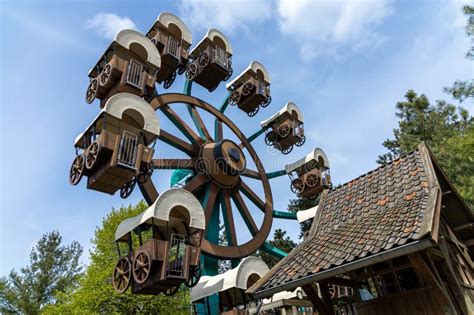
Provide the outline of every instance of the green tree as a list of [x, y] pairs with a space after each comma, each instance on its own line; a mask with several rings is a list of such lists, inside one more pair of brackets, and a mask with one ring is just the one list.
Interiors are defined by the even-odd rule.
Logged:
[[418, 144], [423, 141], [427, 144], [447, 174], [471, 207], [474, 203], [474, 199], [472, 195], [472, 179], [474, 175], [472, 164], [472, 147], [469, 147], [473, 140], [474, 119], [469, 115], [468, 111], [461, 107], [457, 108], [453, 105], [448, 104], [444, 101], [438, 101], [433, 106], [425, 95], [418, 96], [414, 91], [410, 90], [405, 95], [406, 101], [398, 102], [396, 106], [396, 115], [399, 119], [399, 126], [393, 131], [394, 139], [388, 139], [382, 144], [390, 151], [378, 157], [377, 163], [384, 164], [417, 148]]
[[45, 313], [60, 314], [76, 314], [119, 313], [134, 314], [138, 313], [171, 314], [185, 313], [189, 303], [189, 291], [183, 288], [173, 297], [167, 297], [162, 294], [158, 295], [134, 295], [128, 290], [123, 294], [116, 293], [111, 284], [111, 276], [115, 265], [119, 258], [117, 252], [115, 242], [115, 231], [119, 223], [125, 219], [137, 215], [145, 210], [147, 206], [143, 201], [135, 206], [123, 207], [117, 210], [113, 209], [103, 220], [101, 226], [96, 228], [95, 237], [91, 240], [94, 247], [90, 254], [90, 263], [84, 276], [80, 279], [78, 288], [67, 292], [61, 296], [56, 304], [46, 309]]
[[[272, 245], [287, 253], [288, 253], [298, 245], [294, 241], [293, 242], [289, 236], [285, 237], [287, 232], [280, 229], [276, 229], [273, 236], [273, 240], [267, 241]], [[259, 250], [257, 254], [267, 265], [270, 269], [276, 264], [277, 264], [280, 259], [273, 256], [260, 250]]]
[[0, 281], [0, 312], [5, 313], [14, 313], [37, 314], [41, 312], [46, 306], [56, 302], [57, 298], [61, 293], [75, 288], [81, 273], [82, 267], [78, 261], [82, 253], [82, 248], [78, 242], [73, 242], [69, 245], [61, 245], [62, 238], [57, 230], [49, 233], [44, 234], [30, 253], [30, 265], [26, 267], [21, 268], [19, 273], [14, 270], [11, 271], [8, 277], [3, 277]]
[[[474, 80], [472, 79], [470, 80], [457, 80], [452, 87], [448, 87], [443, 90], [448, 93], [460, 102], [462, 102], [467, 99], [474, 98]], [[463, 8], [464, 13], [467, 17], [466, 33], [469, 38], [471, 42], [471, 46], [466, 55], [466, 58], [473, 60], [474, 58], [474, 6], [465, 5]]]

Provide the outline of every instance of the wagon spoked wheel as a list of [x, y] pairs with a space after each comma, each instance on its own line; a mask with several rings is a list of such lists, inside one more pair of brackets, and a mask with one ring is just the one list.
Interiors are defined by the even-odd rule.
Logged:
[[201, 54], [198, 59], [198, 62], [201, 67], [204, 67], [208, 65], [210, 60], [209, 55], [205, 52]]
[[171, 287], [165, 290], [164, 293], [166, 296], [171, 297], [175, 295], [178, 291], [180, 286], [179, 285], [175, 287]]
[[137, 179], [139, 184], [144, 184], [152, 175], [154, 171], [154, 169], [152, 163], [149, 163], [147, 167], [139, 174], [138, 179]]
[[301, 147], [305, 142], [306, 141], [306, 137], [303, 135], [300, 139], [296, 144], [296, 146]]
[[150, 274], [151, 268], [151, 259], [149, 253], [145, 251], [140, 251], [135, 258], [135, 259], [133, 263], [133, 277], [135, 281], [139, 284], [141, 284], [145, 282], [148, 278]]
[[278, 130], [279, 136], [283, 138], [287, 137], [290, 133], [290, 128], [287, 124], [283, 124], [285, 125], [280, 126]]
[[315, 174], [308, 174], [305, 179], [306, 184], [310, 187], [315, 187], [319, 182], [319, 176]]
[[268, 132], [265, 136], [265, 144], [269, 146], [273, 145], [274, 141], [276, 140], [275, 133], [272, 131]]
[[247, 116], [251, 117], [255, 116], [258, 112], [259, 110], [259, 106], [256, 106], [255, 109], [254, 109], [246, 114], [249, 115]]
[[89, 147], [87, 150], [86, 156], [86, 160], [85, 165], [88, 170], [92, 169], [95, 165], [98, 159], [100, 153], [101, 147], [98, 141], [94, 141]]
[[93, 102], [97, 95], [99, 83], [97, 79], [95, 78], [91, 80], [87, 89], [86, 96], [86, 101], [89, 105], [90, 104]]
[[163, 86], [166, 90], [167, 89], [172, 85], [175, 80], [177, 74], [176, 71], [174, 72], [166, 79], [165, 78]]
[[291, 191], [296, 194], [298, 194], [302, 192], [304, 190], [305, 186], [303, 179], [297, 178], [291, 182]]
[[125, 184], [124, 185], [120, 190], [120, 195], [122, 199], [125, 199], [130, 196], [130, 195], [133, 191], [136, 184], [136, 178], [133, 178], [133, 179]]
[[69, 176], [69, 181], [71, 185], [77, 185], [80, 181], [83, 175], [84, 171], [85, 160], [83, 154], [80, 154], [75, 157], [71, 166]]
[[283, 150], [280, 151], [284, 154], [285, 154], [285, 155], [290, 153], [293, 149], [293, 145]]
[[187, 62], [185, 63], [183, 63], [179, 64], [177, 72], [180, 76], [181, 75], [186, 71], [187, 66]]
[[269, 106], [272, 100], [271, 96], [269, 96], [262, 102], [261, 107], [265, 108], [266, 106], [267, 108], [268, 104]]
[[248, 82], [246, 83], [245, 83], [242, 89], [242, 94], [245, 96], [249, 95], [253, 90], [255, 86], [252, 83]]
[[192, 63], [188, 65], [186, 71], [186, 79], [190, 81], [194, 79], [197, 73], [197, 65], [193, 63]]
[[226, 81], [231, 77], [233, 73], [233, 69], [231, 68], [229, 68], [228, 73], [224, 79], [224, 81]]
[[237, 105], [240, 100], [241, 96], [240, 92], [238, 91], [233, 91], [230, 96], [231, 105]]
[[113, 273], [112, 279], [112, 283], [114, 288], [118, 293], [122, 293], [126, 291], [130, 285], [132, 273], [130, 261], [127, 257], [122, 257], [115, 266]]
[[[201, 242], [202, 253], [221, 259], [239, 259], [250, 255], [263, 245], [270, 232], [273, 218], [273, 202], [269, 180], [261, 160], [249, 140], [236, 124], [219, 109], [191, 95], [175, 93], [157, 95], [154, 100], [155, 109], [163, 114], [180, 132], [172, 134], [161, 128], [159, 139], [163, 145], [170, 145], [186, 156], [179, 158], [154, 158], [153, 163], [155, 170], [181, 169], [187, 171], [181, 179], [187, 179], [182, 188], [201, 198], [208, 230], [210, 228], [217, 212], [222, 213], [226, 224], [226, 234], [229, 240], [226, 245], [219, 244], [211, 236], [208, 240], [205, 235]], [[159, 195], [151, 178], [139, 186], [148, 204], [153, 204]], [[241, 229], [236, 224], [242, 218], [251, 236], [247, 241], [239, 242], [236, 231]], [[186, 122], [173, 108], [187, 108], [190, 116]], [[256, 221], [250, 209], [257, 207], [263, 214], [263, 220]], [[205, 158], [207, 162], [202, 165], [199, 161]], [[205, 121], [200, 113], [208, 115]], [[203, 123], [212, 120], [210, 124]], [[208, 130], [211, 125], [214, 130]], [[253, 191], [259, 185], [259, 190]], [[254, 183], [247, 183], [250, 179]], [[194, 280], [187, 284], [193, 284]]]
[[200, 279], [202, 274], [202, 270], [200, 265], [199, 265], [192, 267], [190, 271], [189, 279], [185, 282], [185, 286], [189, 288], [196, 286]]
[[100, 74], [100, 82], [99, 82], [101, 86], [104, 86], [108, 84], [110, 80], [112, 71], [112, 66], [111, 64], [107, 64], [104, 68]]

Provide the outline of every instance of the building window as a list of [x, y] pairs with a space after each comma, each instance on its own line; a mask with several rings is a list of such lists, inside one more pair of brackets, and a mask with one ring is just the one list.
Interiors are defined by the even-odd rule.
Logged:
[[399, 292], [395, 279], [395, 278], [392, 272], [387, 272], [389, 273], [382, 274], [378, 276], [377, 277], [378, 283], [381, 290], [382, 295], [384, 296], [397, 293]]
[[408, 267], [395, 271], [395, 274], [402, 292], [418, 288], [422, 287], [418, 279], [417, 275], [415, 271], [412, 267]]
[[376, 287], [374, 282], [372, 278], [368, 278], [359, 282], [358, 288], [360, 296], [362, 301], [367, 301], [378, 297], [378, 295]]

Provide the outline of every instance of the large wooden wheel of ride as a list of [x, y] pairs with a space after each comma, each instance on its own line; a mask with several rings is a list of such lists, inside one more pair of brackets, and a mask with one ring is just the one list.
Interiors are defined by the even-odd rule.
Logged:
[[85, 159], [83, 154], [79, 154], [74, 159], [70, 169], [69, 176], [69, 181], [71, 185], [77, 185], [80, 181], [81, 180], [84, 173]]
[[86, 168], [90, 170], [91, 169], [96, 165], [97, 160], [98, 160], [101, 148], [100, 143], [96, 140], [88, 147], [86, 155], [86, 159], [85, 164]]
[[150, 274], [151, 268], [151, 264], [152, 262], [149, 253], [145, 251], [142, 251], [138, 252], [134, 260], [133, 265], [133, 279], [139, 284], [143, 284], [148, 278]]
[[[228, 246], [218, 245], [218, 240], [204, 238], [201, 242], [201, 249], [205, 254], [222, 259], [235, 259], [245, 257], [252, 254], [263, 245], [270, 231], [273, 217], [273, 202], [269, 180], [261, 162], [255, 150], [241, 130], [221, 110], [217, 109], [204, 101], [189, 95], [172, 93], [156, 96], [150, 103], [154, 109], [162, 112], [169, 121], [180, 130], [185, 139], [183, 140], [174, 133], [161, 129], [158, 139], [184, 153], [187, 158], [154, 159], [152, 163], [155, 169], [171, 169], [188, 170], [193, 177], [185, 183], [183, 188], [195, 194], [202, 202], [205, 213], [208, 230], [216, 229], [214, 217], [222, 212], [228, 241]], [[238, 245], [236, 229], [232, 207], [238, 211], [251, 235], [251, 239]], [[147, 203], [151, 205], [159, 197], [151, 177], [138, 185]], [[184, 105], [189, 112], [196, 129], [190, 127], [174, 109]], [[256, 224], [247, 204], [249, 202], [264, 214], [260, 227]], [[208, 119], [214, 119], [214, 132], [212, 136], [202, 118], [201, 114], [206, 114]], [[261, 186], [261, 196], [252, 189], [253, 185]], [[247, 168], [247, 163], [251, 159], [257, 170]], [[224, 139], [224, 126], [227, 133], [231, 136]], [[254, 180], [251, 185], [247, 184], [247, 178]], [[239, 139], [231, 142], [230, 138]]]
[[122, 293], [126, 291], [130, 285], [132, 274], [132, 270], [130, 260], [126, 257], [122, 257], [117, 263], [114, 268], [112, 279], [112, 283], [114, 288], [118, 293]]

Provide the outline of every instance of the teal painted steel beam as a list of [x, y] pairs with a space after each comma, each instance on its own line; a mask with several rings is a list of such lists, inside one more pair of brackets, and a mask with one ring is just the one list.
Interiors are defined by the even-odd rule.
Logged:
[[[197, 144], [196, 142], [190, 133], [185, 130], [181, 124], [177, 121], [173, 115], [169, 113], [162, 107], [160, 107], [161, 110], [167, 117], [183, 134], [192, 144]], [[171, 144], [171, 145], [175, 146], [172, 144]]]
[[280, 259], [285, 257], [289, 254], [287, 253], [265, 241], [263, 245], [259, 248], [262, 250], [267, 253]]
[[[214, 139], [217, 141], [222, 140], [222, 135], [219, 134], [219, 130], [222, 130], [222, 123], [216, 116], [214, 126]], [[230, 94], [228, 94], [224, 99], [219, 109], [220, 113], [224, 113], [229, 104]]]
[[[200, 124], [198, 119], [192, 110], [192, 106], [188, 104], [187, 103], [187, 107], [188, 111], [192, 118], [194, 124], [199, 134], [202, 139], [207, 140], [206, 136]], [[187, 95], [191, 95], [192, 87], [192, 83], [194, 82], [186, 80], [185, 83], [183, 90], [183, 93]]]
[[266, 173], [267, 177], [270, 179], [278, 177], [285, 175], [286, 175], [286, 171], [284, 170], [279, 170], [281, 171], [269, 172], [271, 173]]
[[257, 138], [259, 136], [265, 132], [265, 131], [263, 128], [259, 130], [252, 135], [248, 138], [246, 139], [250, 142], [251, 142]]
[[275, 218], [282, 219], [297, 220], [297, 217], [295, 213], [289, 212], [279, 211], [273, 210], [273, 217]]
[[192, 85], [193, 82], [191, 81], [185, 80], [185, 84], [183, 89], [183, 93], [187, 95], [191, 95]]

